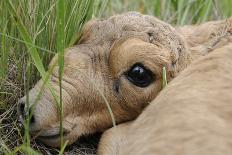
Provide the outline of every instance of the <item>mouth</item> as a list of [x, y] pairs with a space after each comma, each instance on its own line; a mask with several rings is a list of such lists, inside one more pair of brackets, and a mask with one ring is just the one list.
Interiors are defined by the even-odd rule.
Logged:
[[[61, 135], [60, 130], [59, 128], [55, 128], [55, 129], [46, 130], [40, 131], [36, 134], [34, 134], [34, 138], [42, 140], [49, 140], [56, 139], [60, 138]], [[63, 129], [63, 133], [62, 134], [64, 138], [66, 136], [71, 132], [66, 129]]]
[[[36, 138], [39, 139], [45, 139], [43, 140], [48, 139], [56, 139], [60, 138], [61, 134], [59, 133], [55, 134], [49, 135], [40, 135]], [[68, 135], [69, 132], [65, 132], [65, 130], [62, 135], [65, 137], [67, 135]]]

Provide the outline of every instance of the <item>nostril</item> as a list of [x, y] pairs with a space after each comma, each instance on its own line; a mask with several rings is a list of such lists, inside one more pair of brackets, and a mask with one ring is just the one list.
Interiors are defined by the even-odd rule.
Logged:
[[28, 118], [30, 119], [29, 123], [31, 124], [35, 123], [35, 115], [34, 117], [32, 107], [29, 108], [29, 112], [25, 105], [25, 103], [21, 98], [18, 102], [18, 112], [20, 116], [21, 121], [24, 122]]
[[32, 114], [32, 116], [30, 120], [30, 124], [36, 123], [35, 122], [35, 118]]
[[23, 116], [25, 112], [25, 105], [24, 101], [20, 100], [19, 99], [18, 106], [18, 111], [21, 116]]
[[25, 105], [25, 104], [21, 102], [19, 105], [19, 109], [22, 115], [24, 113]]
[[35, 122], [35, 118], [33, 114], [32, 108], [30, 108], [29, 111], [29, 116], [31, 117], [30, 120], [30, 124], [36, 123]]

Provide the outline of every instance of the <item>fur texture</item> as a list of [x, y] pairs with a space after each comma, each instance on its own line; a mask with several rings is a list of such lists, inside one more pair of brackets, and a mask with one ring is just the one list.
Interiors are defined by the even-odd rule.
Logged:
[[100, 145], [98, 150], [98, 154], [115, 154], [126, 155], [130, 154], [137, 155], [156, 155], [166, 155], [171, 154], [186, 155], [197, 155], [201, 154], [208, 155], [220, 155], [218, 154], [228, 155], [232, 154], [232, 127], [231, 123], [232, 117], [232, 110], [231, 106], [232, 102], [232, 98], [231, 94], [232, 90], [232, 42], [231, 44], [215, 50], [208, 55], [194, 62], [167, 86], [150, 104], [135, 121], [122, 124], [105, 132], [101, 140]]
[[[135, 119], [149, 103], [153, 101], [162, 88], [162, 68], [166, 66], [168, 82], [174, 78], [194, 60], [203, 55], [230, 42], [231, 24], [231, 20], [227, 20], [207, 23], [199, 26], [191, 26], [179, 28], [175, 28], [168, 24], [159, 20], [155, 17], [144, 15], [134, 12], [113, 16], [107, 19], [91, 21], [85, 25], [80, 42], [76, 46], [66, 49], [64, 57], [65, 61], [64, 68], [64, 74], [62, 82], [64, 121], [64, 140], [68, 140], [70, 145], [81, 136], [97, 132], [102, 132], [112, 127], [112, 121], [105, 102], [109, 104], [112, 110], [117, 124], [127, 122]], [[30, 133], [48, 145], [59, 147], [59, 122], [58, 111], [53, 97], [50, 91], [46, 86], [43, 89], [43, 82], [41, 79], [29, 93], [29, 105], [33, 112], [33, 120], [30, 126]], [[136, 63], [141, 63], [155, 75], [155, 81], [145, 88], [137, 87], [128, 80], [125, 75], [128, 70]], [[50, 67], [54, 68], [50, 78], [51, 84], [57, 96], [59, 97], [58, 73], [57, 57], [55, 56], [51, 62]], [[26, 97], [20, 99], [19, 113], [24, 116], [26, 107], [25, 105]], [[35, 103], [38, 93], [42, 90], [39, 100]], [[208, 30], [207, 24], [213, 28]]]

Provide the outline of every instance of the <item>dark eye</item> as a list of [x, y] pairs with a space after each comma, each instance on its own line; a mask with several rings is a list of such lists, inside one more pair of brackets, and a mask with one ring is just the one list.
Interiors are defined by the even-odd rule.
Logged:
[[139, 87], [146, 87], [152, 83], [155, 79], [155, 78], [153, 74], [150, 70], [145, 68], [142, 64], [138, 63], [136, 64], [135, 64], [127, 71], [125, 75], [126, 75], [127, 78], [130, 82]]

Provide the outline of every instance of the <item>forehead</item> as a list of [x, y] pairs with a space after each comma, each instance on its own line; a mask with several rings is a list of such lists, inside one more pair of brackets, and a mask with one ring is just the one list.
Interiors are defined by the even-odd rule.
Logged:
[[170, 31], [170, 29], [169, 25], [161, 21], [154, 17], [140, 14], [135, 12], [130, 12], [132, 13], [127, 13], [110, 17], [111, 18], [100, 20], [93, 20], [87, 23], [84, 28], [80, 43], [102, 44], [107, 42], [111, 42], [116, 40], [126, 35], [131, 35], [144, 32], [144, 33], [152, 29], [156, 27], [157, 31], [161, 29], [164, 29], [161, 31]]
[[92, 56], [92, 60], [98, 60], [103, 61], [107, 63], [109, 59], [110, 52], [114, 45], [119, 42], [128, 40], [126, 38], [137, 38], [141, 39], [146, 42], [154, 44], [165, 49], [170, 52], [174, 59], [179, 59], [178, 55], [184, 54], [186, 50], [185, 43], [179, 33], [170, 25], [164, 22], [163, 22], [156, 18], [148, 15], [144, 15], [134, 12], [122, 14], [120, 15], [116, 15], [106, 19], [98, 20], [93, 20], [89, 22], [84, 26], [80, 41], [76, 47], [85, 46], [87, 49], [81, 52], [88, 53]]
[[106, 19], [100, 20], [93, 20], [87, 23], [84, 27], [81, 38], [78, 44], [89, 44], [102, 46], [105, 45], [105, 47], [111, 47], [114, 42], [124, 37], [131, 37], [136, 36], [151, 37], [157, 43], [175, 52], [179, 50], [184, 48], [184, 43], [182, 38], [179, 33], [177, 33], [175, 29], [170, 25], [152, 16], [147, 15], [143, 15], [136, 12], [131, 12], [123, 14], [119, 15], [116, 15]]

